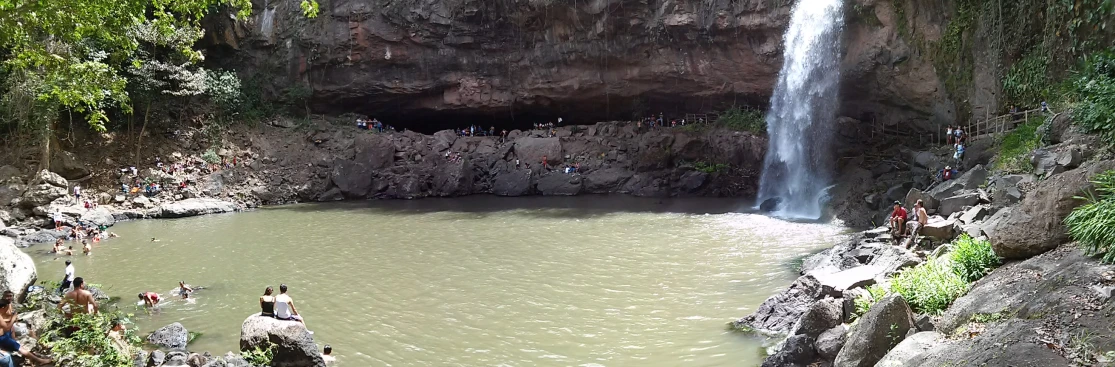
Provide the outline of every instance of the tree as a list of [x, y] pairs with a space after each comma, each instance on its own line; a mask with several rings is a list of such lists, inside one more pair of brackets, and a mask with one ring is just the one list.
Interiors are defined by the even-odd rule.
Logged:
[[[7, 112], [2, 118], [7, 123], [41, 133], [43, 141], [41, 168], [49, 167], [51, 141], [56, 120], [63, 111], [74, 112], [84, 117], [93, 130], [104, 131], [109, 114], [105, 111], [114, 108], [130, 114], [133, 110], [123, 68], [136, 65], [136, 54], [144, 38], [167, 40], [167, 46], [182, 55], [200, 57], [181, 32], [187, 29], [197, 29], [200, 21], [211, 9], [227, 5], [241, 19], [250, 14], [251, 4], [249, 0], [0, 0], [0, 56], [2, 60], [3, 80], [0, 101]], [[303, 0], [301, 5], [305, 16], [317, 16], [318, 6], [315, 0]]]

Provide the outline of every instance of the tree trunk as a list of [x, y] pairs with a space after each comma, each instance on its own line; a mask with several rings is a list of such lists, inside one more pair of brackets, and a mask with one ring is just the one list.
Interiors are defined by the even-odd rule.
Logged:
[[40, 159], [38, 171], [49, 170], [51, 161], [51, 153], [52, 137], [54, 129], [54, 122], [51, 122], [46, 126], [42, 132], [42, 142]]
[[139, 158], [141, 147], [142, 139], [148, 120], [151, 104], [149, 100], [146, 106], [144, 117], [142, 123], [140, 132], [136, 138], [136, 142], [134, 160], [134, 166], [138, 168], [140, 165]]

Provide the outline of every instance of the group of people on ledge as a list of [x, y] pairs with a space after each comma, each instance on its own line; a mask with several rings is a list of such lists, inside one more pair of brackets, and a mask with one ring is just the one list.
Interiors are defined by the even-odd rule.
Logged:
[[370, 121], [363, 118], [357, 118], [356, 123], [357, 128], [363, 130], [375, 130], [380, 133], [387, 131], [395, 131], [394, 127], [390, 125], [387, 125], [374, 118]]

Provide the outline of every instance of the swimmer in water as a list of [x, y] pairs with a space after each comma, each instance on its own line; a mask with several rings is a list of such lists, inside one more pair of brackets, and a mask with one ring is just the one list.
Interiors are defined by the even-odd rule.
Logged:
[[183, 280], [179, 282], [179, 287], [178, 291], [181, 296], [185, 299], [189, 298], [190, 293], [194, 292], [194, 289], [185, 284]]
[[151, 238], [151, 242], [159, 242], [159, 240], [153, 237]]

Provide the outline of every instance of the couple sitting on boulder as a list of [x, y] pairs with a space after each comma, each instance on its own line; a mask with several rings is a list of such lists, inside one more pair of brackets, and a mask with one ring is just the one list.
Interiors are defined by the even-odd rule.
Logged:
[[[905, 237], [906, 230], [905, 226], [908, 216], [908, 214], [899, 201], [895, 201], [893, 210], [890, 217], [890, 225], [893, 233], [895, 233], [894, 240]], [[923, 205], [923, 201], [919, 199], [916, 202], [914, 208], [914, 220], [909, 229], [910, 236], [915, 238], [920, 231], [928, 222], [928, 216], [926, 210]]]
[[273, 288], [269, 286], [260, 298], [261, 316], [273, 317], [280, 320], [298, 321], [304, 325], [304, 321], [296, 309], [292, 299], [287, 293], [288, 288], [286, 284], [281, 284], [279, 288], [281, 293], [277, 296], [272, 296], [273, 292]]

